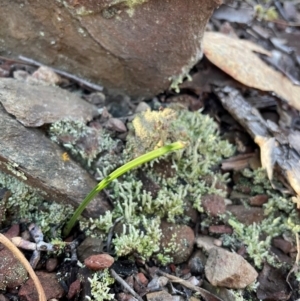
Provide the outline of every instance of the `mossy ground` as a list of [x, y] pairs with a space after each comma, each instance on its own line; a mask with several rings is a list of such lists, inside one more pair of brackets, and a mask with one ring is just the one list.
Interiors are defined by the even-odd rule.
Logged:
[[[161, 235], [160, 222], [165, 219], [173, 223], [189, 223], [189, 217], [186, 213], [188, 202], [199, 212], [203, 213], [201, 197], [206, 194], [218, 194], [225, 197], [227, 193], [224, 189], [220, 189], [220, 183], [227, 184], [229, 177], [217, 171], [221, 160], [234, 154], [235, 148], [220, 137], [217, 124], [208, 116], [198, 112], [167, 108], [160, 111], [147, 111], [136, 116], [132, 123], [128, 125], [129, 131], [125, 145], [117, 153], [111, 152], [120, 142], [110, 136], [106, 131], [93, 129], [82, 123], [67, 120], [56, 123], [50, 127], [49, 134], [52, 140], [60, 144], [89, 171], [99, 180], [124, 163], [144, 153], [166, 144], [180, 140], [188, 144], [185, 149], [169, 154], [125, 175], [112, 183], [107, 192], [114, 204], [114, 211], [108, 211], [97, 219], [80, 219], [81, 228], [87, 235], [100, 236], [105, 239], [116, 220], [121, 220], [121, 229], [115, 235], [112, 242], [116, 256], [134, 255], [145, 259], [154, 258], [163, 265], [171, 262], [172, 258], [167, 250], [163, 252], [159, 249]], [[264, 206], [265, 218], [261, 223], [246, 226], [231, 216], [228, 222], [234, 230], [233, 235], [221, 235], [223, 245], [235, 250], [243, 244], [247, 246], [248, 258], [259, 270], [266, 261], [275, 266], [283, 266], [270, 252], [271, 238], [284, 235], [294, 241], [300, 226], [298, 215], [290, 198], [273, 189], [267, 179], [265, 171], [244, 169], [240, 174], [239, 181], [235, 183], [234, 190], [243, 192], [244, 187], [251, 187], [249, 195], [264, 194], [269, 195], [269, 201]], [[53, 223], [61, 226], [72, 212], [70, 207], [44, 201], [42, 194], [10, 176], [0, 173], [0, 185], [10, 190], [12, 194], [7, 205], [8, 212], [14, 212], [13, 221], [37, 222], [49, 239], [58, 238], [50, 236]], [[201, 225], [205, 227], [210, 224], [223, 222], [223, 217], [212, 219], [204, 213]], [[88, 136], [93, 138], [93, 149], [84, 147]], [[146, 179], [152, 184], [152, 188], [144, 184]], [[67, 135], [68, 141], [63, 140]]]

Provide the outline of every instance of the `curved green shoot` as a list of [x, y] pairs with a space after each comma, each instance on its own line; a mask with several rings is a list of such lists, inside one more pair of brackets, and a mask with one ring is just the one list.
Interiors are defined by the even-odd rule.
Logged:
[[114, 171], [95, 186], [85, 198], [76, 210], [71, 218], [66, 225], [63, 231], [64, 236], [68, 235], [79, 217], [86, 207], [97, 194], [98, 193], [105, 188], [114, 180], [122, 175], [128, 171], [165, 154], [171, 151], [181, 149], [185, 147], [185, 143], [181, 142], [182, 141], [177, 141], [177, 142], [167, 145], [149, 152], [125, 164]]

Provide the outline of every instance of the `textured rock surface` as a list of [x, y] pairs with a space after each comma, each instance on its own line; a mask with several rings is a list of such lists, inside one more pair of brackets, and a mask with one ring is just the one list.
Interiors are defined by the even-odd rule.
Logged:
[[39, 127], [46, 123], [52, 123], [67, 118], [71, 118], [85, 122], [89, 121], [98, 114], [97, 108], [82, 99], [74, 93], [69, 92], [58, 87], [33, 83], [29, 83], [24, 81], [20, 81], [10, 78], [2, 78], [0, 81], [0, 101], [6, 110], [8, 112], [13, 115], [24, 125], [28, 127]]
[[[47, 300], [53, 299], [57, 299], [61, 298], [64, 294], [64, 291], [62, 287], [59, 283], [57, 277], [55, 273], [49, 273], [41, 271], [37, 271], [36, 274], [40, 281], [45, 293]], [[19, 291], [19, 300], [24, 301], [35, 301], [39, 299], [38, 296], [35, 286], [31, 278], [26, 283], [22, 285]]]
[[209, 215], [213, 217], [215, 217], [219, 215], [224, 214], [226, 210], [225, 202], [223, 197], [216, 195], [204, 195], [201, 200], [204, 211]]
[[102, 239], [94, 237], [86, 237], [82, 243], [78, 246], [77, 251], [78, 259], [82, 262], [88, 257], [92, 255], [95, 255], [101, 253], [103, 250], [103, 243]]
[[[67, 161], [62, 160], [63, 150], [57, 145], [45, 136], [42, 132], [37, 129], [30, 129], [26, 128], [8, 114], [5, 111], [0, 104], [0, 170], [13, 176], [24, 182], [28, 185], [40, 189], [46, 199], [70, 204], [76, 207], [80, 204], [83, 199], [97, 183], [88, 173], [71, 160]], [[111, 207], [102, 195], [98, 195], [89, 205], [85, 212], [89, 216], [97, 217]]]
[[172, 258], [174, 264], [179, 264], [187, 260], [191, 254], [193, 250], [195, 237], [193, 230], [189, 227], [185, 225], [179, 225], [171, 224], [166, 222], [162, 222], [161, 227], [162, 231], [161, 246], [162, 253], [167, 248], [171, 250], [168, 254]]
[[252, 207], [246, 208], [245, 206], [241, 205], [228, 205], [226, 209], [233, 214], [237, 220], [246, 225], [250, 225], [254, 223], [260, 223], [264, 219], [263, 208], [259, 207]]
[[1, 290], [5, 290], [7, 288], [14, 288], [19, 286], [28, 279], [26, 270], [23, 266], [18, 259], [15, 258], [11, 251], [5, 248], [5, 249], [1, 250], [0, 253], [0, 288]]
[[108, 254], [99, 254], [95, 255], [92, 255], [87, 258], [84, 260], [84, 264], [90, 269], [96, 271], [103, 270], [110, 267], [114, 262], [114, 258]]
[[241, 256], [235, 253], [232, 253], [221, 248], [214, 248], [209, 251], [209, 256], [206, 263], [205, 270], [205, 274], [210, 283], [215, 286], [225, 287], [230, 288], [237, 289], [241, 289], [254, 282], [257, 278], [258, 274], [252, 266]]
[[22, 3], [8, 0], [0, 0], [0, 55], [7, 56], [16, 56], [21, 55], [36, 59], [40, 62], [83, 77], [94, 82], [99, 82], [111, 89], [127, 93], [135, 97], [142, 96], [149, 97], [167, 88], [170, 84], [169, 78], [186, 72], [202, 57], [201, 42], [206, 23], [212, 12], [222, 2], [218, 0], [149, 0], [137, 5], [133, 9], [129, 9], [126, 1], [105, 0], [53, 1], [30, 1]]

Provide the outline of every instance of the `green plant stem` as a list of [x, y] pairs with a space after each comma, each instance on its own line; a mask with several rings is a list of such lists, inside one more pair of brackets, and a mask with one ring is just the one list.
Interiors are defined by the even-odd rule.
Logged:
[[154, 150], [143, 155], [125, 164], [114, 171], [95, 186], [85, 198], [76, 210], [71, 218], [66, 225], [63, 231], [64, 236], [68, 235], [79, 217], [86, 207], [97, 194], [106, 187], [114, 180], [122, 175], [128, 171], [150, 161], [167, 153], [175, 150], [182, 149], [186, 144], [180, 141], [176, 142], [162, 147]]

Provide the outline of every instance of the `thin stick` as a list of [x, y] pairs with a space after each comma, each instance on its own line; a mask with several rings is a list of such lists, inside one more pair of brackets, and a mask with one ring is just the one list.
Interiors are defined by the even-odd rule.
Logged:
[[295, 264], [297, 265], [299, 264], [300, 252], [300, 246], [299, 237], [298, 233], [295, 233], [296, 238], [297, 250], [297, 254]]
[[197, 292], [206, 300], [217, 301], [224, 301], [215, 295], [204, 289], [194, 285], [187, 281], [175, 276], [171, 275], [160, 270], [158, 270], [157, 273], [168, 278], [171, 282], [178, 283], [186, 287], [187, 288]]
[[126, 290], [133, 296], [138, 300], [140, 301], [144, 301], [143, 300], [128, 284], [112, 269], [110, 269], [111, 276], [120, 284], [122, 285], [125, 290]]
[[41, 284], [38, 278], [27, 260], [18, 248], [6, 237], [2, 234], [0, 232], [0, 243], [1, 243], [12, 252], [15, 257], [20, 261], [27, 271], [33, 281], [39, 296], [39, 301], [47, 301], [47, 299], [45, 293]]
[[[58, 69], [47, 66], [47, 67], [51, 69], [56, 73], [67, 78], [75, 81], [79, 83], [84, 86], [93, 90], [99, 91], [103, 91], [103, 87], [99, 85], [95, 84], [92, 83], [86, 80], [69, 73]], [[23, 56], [19, 56], [18, 59], [24, 62], [38, 67], [46, 65], [40, 63], [39, 62], [29, 58]]]

